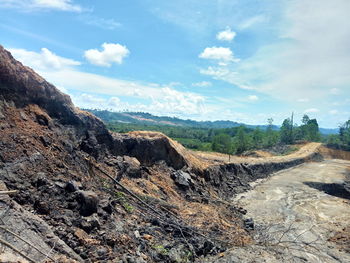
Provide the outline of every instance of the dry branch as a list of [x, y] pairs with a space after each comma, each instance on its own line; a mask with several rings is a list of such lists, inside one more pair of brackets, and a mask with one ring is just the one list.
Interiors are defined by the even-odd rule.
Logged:
[[53, 261], [55, 261], [52, 257], [48, 256], [49, 255], [43, 252], [38, 248], [37, 247], [26, 240], [22, 238], [22, 237], [10, 230], [3, 226], [0, 226], [0, 230], [1, 229], [11, 234], [25, 243], [36, 250], [41, 254], [45, 256]]
[[36, 263], [36, 261], [32, 259], [28, 256], [26, 255], [18, 249], [11, 244], [4, 240], [0, 238], [0, 243], [10, 248], [20, 255], [24, 258], [33, 263]]

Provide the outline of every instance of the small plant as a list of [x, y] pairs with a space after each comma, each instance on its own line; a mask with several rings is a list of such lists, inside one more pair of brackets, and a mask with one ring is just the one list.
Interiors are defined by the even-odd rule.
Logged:
[[154, 249], [160, 254], [166, 256], [164, 255], [168, 255], [169, 251], [170, 250], [166, 249], [163, 245], [155, 245], [151, 247]]
[[134, 208], [133, 206], [129, 204], [127, 199], [124, 193], [119, 191], [117, 192], [115, 192], [115, 197], [118, 199], [116, 199], [123, 208], [124, 208], [126, 212], [131, 213], [133, 212]]

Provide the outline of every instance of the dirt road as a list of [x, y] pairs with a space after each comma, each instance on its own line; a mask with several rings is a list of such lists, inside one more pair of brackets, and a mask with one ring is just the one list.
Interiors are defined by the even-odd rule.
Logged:
[[254, 189], [238, 196], [232, 201], [238, 204], [247, 210], [246, 218], [253, 218], [255, 223], [256, 239], [257, 244], [250, 247], [234, 249], [220, 258], [212, 259], [212, 262], [350, 262], [350, 254], [341, 249], [338, 245], [327, 240], [335, 234], [350, 225], [350, 193], [346, 191], [343, 184], [346, 176], [349, 176], [350, 161], [338, 160], [326, 160], [322, 162], [307, 163], [297, 167], [282, 171], [267, 179], [255, 183]]

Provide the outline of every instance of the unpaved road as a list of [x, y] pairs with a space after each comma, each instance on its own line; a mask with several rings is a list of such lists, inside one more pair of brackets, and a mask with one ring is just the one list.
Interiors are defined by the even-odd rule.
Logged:
[[350, 262], [350, 254], [340, 249], [339, 245], [326, 240], [337, 232], [350, 225], [350, 195], [343, 186], [344, 178], [349, 175], [350, 161], [340, 160], [326, 160], [322, 162], [306, 163], [297, 167], [282, 171], [263, 181], [255, 182], [254, 189], [236, 197], [233, 201], [247, 210], [247, 218], [254, 218], [257, 244], [247, 248], [238, 248], [224, 254], [221, 258], [211, 259], [211, 262]]

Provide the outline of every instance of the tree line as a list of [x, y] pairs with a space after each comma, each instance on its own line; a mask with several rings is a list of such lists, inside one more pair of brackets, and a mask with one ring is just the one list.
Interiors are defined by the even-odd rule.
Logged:
[[350, 149], [350, 120], [345, 123], [339, 130], [339, 134], [326, 136], [320, 134], [317, 119], [310, 119], [308, 115], [304, 115], [301, 120], [301, 124], [298, 125], [293, 122], [293, 117], [284, 119], [279, 130], [274, 126], [272, 118], [268, 119], [267, 125], [262, 128], [259, 127], [253, 128], [242, 126], [227, 128], [212, 128], [188, 127], [165, 125], [156, 125], [114, 122], [108, 122], [107, 125], [110, 130], [118, 132], [127, 132], [137, 130], [159, 131], [178, 141], [188, 148], [203, 151], [212, 151], [230, 154], [241, 154], [248, 150], [267, 149], [279, 145], [289, 145], [303, 141], [324, 142], [331, 146], [346, 149]]

